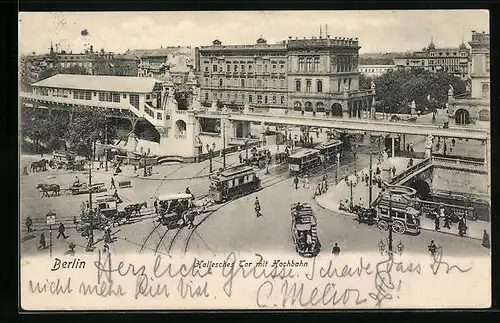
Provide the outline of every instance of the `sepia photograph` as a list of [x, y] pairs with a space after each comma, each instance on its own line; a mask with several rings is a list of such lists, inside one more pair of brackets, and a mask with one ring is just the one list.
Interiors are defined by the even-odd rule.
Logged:
[[490, 74], [489, 12], [485, 10], [430, 10], [376, 11], [348, 11], [19, 12], [19, 250], [21, 310], [51, 310], [316, 309], [439, 308], [487, 308], [491, 305]]

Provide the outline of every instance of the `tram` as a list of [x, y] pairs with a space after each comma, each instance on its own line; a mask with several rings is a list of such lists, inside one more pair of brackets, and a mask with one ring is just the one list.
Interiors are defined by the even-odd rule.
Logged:
[[320, 157], [322, 162], [326, 162], [330, 161], [335, 162], [337, 161], [337, 153], [340, 153], [342, 156], [342, 148], [343, 146], [342, 141], [334, 139], [333, 140], [329, 140], [323, 143], [322, 143], [315, 148], [319, 150]]
[[244, 165], [240, 165], [235, 167], [220, 171], [216, 174], [210, 177], [211, 184], [210, 185], [209, 194], [215, 203], [219, 203], [245, 195], [249, 194], [258, 190], [261, 188], [261, 180], [256, 174], [255, 170], [252, 166]]
[[321, 246], [317, 233], [317, 221], [311, 206], [309, 203], [295, 203], [291, 205], [292, 227], [291, 229], [293, 241], [297, 252], [304, 257], [315, 257], [320, 252]]
[[320, 155], [320, 151], [316, 149], [304, 149], [299, 151], [292, 155], [290, 155], [288, 159], [289, 169], [292, 174], [301, 173], [307, 170], [317, 166], [321, 163]]

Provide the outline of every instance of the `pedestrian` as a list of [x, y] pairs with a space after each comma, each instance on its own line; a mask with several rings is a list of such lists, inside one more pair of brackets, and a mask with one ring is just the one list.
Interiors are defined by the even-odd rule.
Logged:
[[256, 216], [257, 218], [262, 215], [260, 212], [261, 209], [259, 199], [258, 201], [258, 197], [256, 197], [255, 202], [254, 201]]
[[106, 225], [104, 232], [104, 239], [105, 243], [111, 243], [111, 230], [109, 226], [110, 225]]
[[332, 254], [334, 254], [334, 256], [338, 257], [340, 254], [340, 246], [339, 248], [338, 243], [335, 243], [333, 248], [332, 250]]
[[24, 166], [23, 173], [23, 175], [28, 175], [28, 173], [27, 166]]
[[80, 181], [78, 177], [79, 176], [75, 176], [76, 178], [75, 179], [74, 186], [79, 186], [80, 182]]
[[376, 170], [376, 175], [380, 175], [381, 173], [381, 171], [379, 167], [377, 167]]
[[488, 233], [484, 229], [483, 235], [482, 246], [488, 249], [490, 248], [490, 242]]
[[46, 249], [46, 242], [44, 233], [42, 232], [40, 235], [40, 241], [39, 239], [40, 246], [39, 244], [38, 250], [42, 250]]
[[185, 191], [185, 193], [191, 195], [192, 197], [193, 199], [194, 197], [194, 196], [192, 192], [191, 192], [189, 187], [187, 187]]
[[32, 227], [33, 223], [33, 222], [30, 216], [28, 216], [26, 220], [25, 224], [27, 228], [27, 232], [29, 233], [33, 231], [31, 227]]
[[295, 187], [296, 191], [298, 188], [299, 180], [298, 176], [295, 176], [294, 181], [293, 180]]
[[320, 195], [321, 195], [322, 187], [321, 189], [321, 185], [319, 182], [316, 187], [315, 194], [315, 196]]
[[156, 196], [154, 202], [155, 213], [158, 214], [158, 199]]
[[413, 143], [410, 143], [410, 147], [408, 148], [410, 148], [410, 152], [414, 152], [414, 148]]
[[431, 253], [431, 256], [434, 256], [437, 250], [437, 246], [435, 245], [434, 240], [431, 240], [431, 242], [429, 246], [428, 247], [429, 252]]
[[434, 220], [435, 224], [435, 229], [437, 232], [440, 228], [440, 219], [439, 215], [436, 215]]
[[452, 138], [452, 146], [455, 147], [456, 143], [456, 142], [455, 138]]
[[410, 151], [410, 144], [407, 144], [406, 147], [406, 151]]
[[133, 167], [134, 165], [134, 175], [137, 171], [137, 165], [134, 164]]
[[94, 239], [93, 230], [94, 229], [90, 228], [88, 236], [87, 235], [88, 242], [85, 250], [88, 252], [89, 252], [93, 251]]
[[304, 177], [303, 184], [303, 188], [309, 188], [309, 182], [308, 177], [306, 174]]
[[115, 182], [113, 177], [111, 177], [111, 184], [110, 189], [116, 189]]
[[69, 237], [65, 235], [65, 227], [63, 223], [61, 222], [58, 229], [58, 234], [56, 238], [59, 239], [61, 235], [64, 238], [62, 239], [66, 239]]
[[369, 184], [369, 175], [367, 174], [365, 174], [365, 178], [366, 186], [369, 186], [370, 182]]
[[462, 238], [466, 233], [467, 227], [465, 223], [463, 218], [462, 217], [459, 221], [458, 226], [459, 234]]
[[450, 222], [451, 224], [451, 214], [450, 216], [449, 214], [444, 216], [444, 228], [451, 229]]

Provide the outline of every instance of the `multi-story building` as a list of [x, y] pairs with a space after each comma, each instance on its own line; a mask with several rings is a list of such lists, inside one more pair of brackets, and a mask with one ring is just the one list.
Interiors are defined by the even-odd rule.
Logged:
[[359, 72], [363, 74], [368, 77], [377, 77], [382, 75], [388, 72], [393, 71], [396, 69], [396, 65], [359, 65]]
[[490, 35], [484, 32], [480, 33], [472, 30], [472, 40], [468, 43], [471, 47], [471, 74], [470, 72], [471, 80], [471, 98], [477, 98], [490, 99]]
[[241, 106], [247, 103], [256, 108], [293, 110], [297, 111], [324, 112], [339, 115], [345, 112], [368, 110], [371, 105], [372, 91], [359, 91], [358, 57], [359, 47], [357, 39], [333, 38], [290, 39], [276, 44], [267, 44], [266, 39], [260, 38], [253, 45], [224, 45], [216, 39], [211, 46], [201, 46], [199, 52], [200, 64], [201, 100], [206, 106], [217, 100], [223, 104]]
[[215, 100], [229, 104], [243, 105], [247, 102], [257, 107], [273, 107], [284, 108], [288, 107], [287, 62], [286, 43], [268, 44], [265, 39], [259, 38], [254, 45], [223, 45], [219, 40], [215, 40], [211, 46], [202, 46], [199, 50], [200, 68], [201, 102], [206, 105]]
[[405, 69], [420, 68], [433, 72], [442, 71], [454, 75], [463, 79], [467, 79], [469, 75], [469, 59], [470, 53], [463, 41], [458, 48], [437, 48], [431, 39], [429, 46], [421, 51], [415, 52], [408, 56], [400, 57], [394, 59], [396, 67]]
[[186, 82], [188, 73], [191, 69], [196, 67], [196, 48], [175, 46], [177, 47], [169, 47], [150, 50], [138, 50], [128, 51], [127, 54], [132, 54], [139, 58], [140, 62], [138, 68], [138, 76], [143, 77], [153, 77], [161, 80], [165, 77], [167, 69], [174, 84], [179, 85]]
[[93, 75], [100, 75], [123, 76], [137, 76], [138, 72], [139, 59], [133, 56], [122, 54], [106, 53], [108, 54], [104, 54], [96, 55], [93, 64]]

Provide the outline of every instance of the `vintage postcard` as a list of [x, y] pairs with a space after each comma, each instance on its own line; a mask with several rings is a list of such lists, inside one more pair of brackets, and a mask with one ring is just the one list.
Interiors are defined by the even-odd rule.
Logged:
[[20, 212], [19, 216], [20, 306], [23, 311], [63, 310], [304, 309], [483, 308], [491, 306], [490, 153], [490, 42], [488, 10], [425, 11], [65, 12], [19, 12]]

